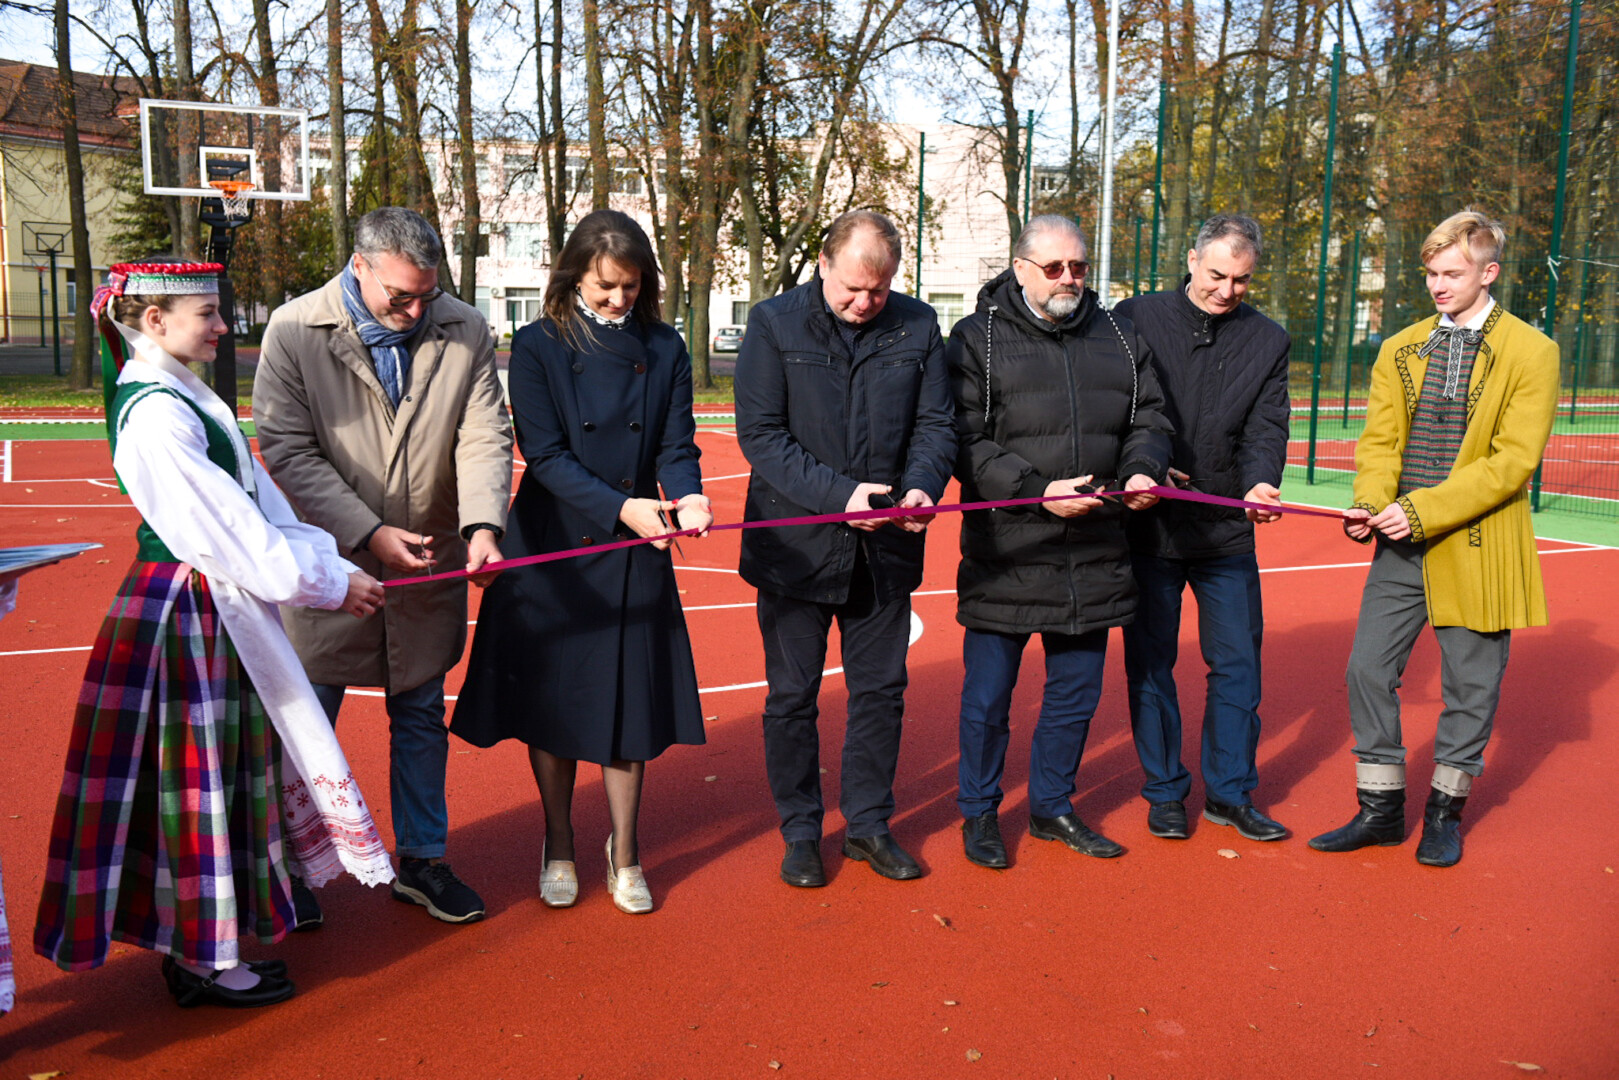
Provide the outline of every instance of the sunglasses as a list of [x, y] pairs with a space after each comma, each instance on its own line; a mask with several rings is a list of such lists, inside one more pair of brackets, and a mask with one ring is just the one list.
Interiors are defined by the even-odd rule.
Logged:
[[373, 278], [386, 294], [390, 306], [396, 309], [403, 309], [420, 300], [424, 305], [429, 304], [443, 295], [444, 289], [436, 288], [423, 293], [405, 293], [397, 292], [381, 280], [374, 266], [364, 255], [360, 255], [360, 259], [369, 269]]
[[1090, 267], [1089, 261], [1073, 260], [1064, 261], [1060, 260], [1047, 264], [1040, 264], [1034, 263], [1030, 260], [1022, 260], [1038, 268], [1048, 280], [1058, 280], [1062, 275], [1065, 268], [1077, 282], [1086, 276]]

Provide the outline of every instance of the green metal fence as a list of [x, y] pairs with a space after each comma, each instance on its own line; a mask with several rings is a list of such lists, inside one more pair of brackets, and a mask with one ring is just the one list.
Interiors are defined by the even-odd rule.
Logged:
[[1505, 222], [1509, 237], [1495, 299], [1557, 340], [1565, 365], [1557, 426], [1532, 492], [1537, 506], [1619, 519], [1619, 119], [1613, 110], [1619, 70], [1619, 6], [1611, 0], [1576, 0], [1568, 5], [1504, 4], [1494, 20], [1441, 27], [1431, 21], [1383, 29], [1384, 38], [1343, 49], [1304, 46], [1300, 58], [1247, 57], [1188, 86], [1164, 86], [1158, 98], [1158, 138], [1120, 156], [1113, 238], [1114, 282], [1149, 290], [1177, 285], [1190, 241], [1203, 217], [1228, 208], [1249, 211], [1266, 227], [1267, 248], [1249, 298], [1292, 333], [1295, 424], [1290, 459], [1314, 482], [1351, 471], [1353, 443], [1361, 428], [1369, 370], [1381, 340], [1431, 312], [1418, 251], [1432, 225], [1470, 204]]

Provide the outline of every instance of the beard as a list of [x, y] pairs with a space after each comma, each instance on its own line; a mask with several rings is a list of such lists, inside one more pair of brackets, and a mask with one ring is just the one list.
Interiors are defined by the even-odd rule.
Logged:
[[1080, 296], [1076, 293], [1059, 293], [1048, 297], [1042, 306], [1045, 312], [1056, 320], [1064, 320], [1074, 314], [1080, 303]]

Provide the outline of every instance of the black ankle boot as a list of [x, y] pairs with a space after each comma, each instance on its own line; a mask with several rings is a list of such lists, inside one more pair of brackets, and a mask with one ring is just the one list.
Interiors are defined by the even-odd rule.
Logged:
[[1462, 842], [1459, 829], [1461, 816], [1467, 800], [1467, 796], [1454, 796], [1432, 787], [1425, 809], [1423, 831], [1416, 854], [1417, 861], [1425, 865], [1447, 867], [1455, 865], [1462, 857]]
[[1380, 790], [1357, 788], [1360, 810], [1352, 820], [1342, 827], [1317, 836], [1309, 841], [1309, 847], [1326, 852], [1349, 852], [1373, 845], [1394, 846], [1403, 842], [1405, 790], [1401, 788]]

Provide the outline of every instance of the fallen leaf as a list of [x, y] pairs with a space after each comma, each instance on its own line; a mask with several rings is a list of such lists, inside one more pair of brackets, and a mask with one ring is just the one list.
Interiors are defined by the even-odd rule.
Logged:
[[718, 717], [717, 715], [704, 717], [705, 721], [710, 722], [717, 721]]
[[717, 775], [709, 775], [704, 778], [706, 782], [712, 782], [717, 780]]
[[1527, 1072], [1544, 1072], [1543, 1068], [1537, 1064], [1519, 1061], [1513, 1061], [1505, 1059], [1500, 1059], [1503, 1063], [1515, 1066], [1519, 1070]]
[[1255, 1024], [1249, 1023], [1248, 1025], [1250, 1029], [1256, 1032], [1259, 1030]]
[[98, 565], [108, 564], [111, 561], [108, 559], [97, 560]]
[[879, 981], [871, 984], [871, 988], [882, 988], [887, 986], [890, 984], [886, 981]]
[[951, 924], [949, 919], [936, 913], [932, 916], [942, 928], [950, 928]]
[[956, 1006], [960, 1003], [955, 1000], [944, 1000], [943, 1003], [946, 1006]]
[[1217, 851], [1218, 856], [1229, 859], [1236, 859], [1240, 857], [1235, 850], [1227, 848], [1222, 848]]
[[700, 1025], [694, 1024], [687, 1025], [689, 1030], [698, 1030], [699, 1026]]
[[966, 1051], [966, 1055], [967, 1060], [976, 1062], [981, 1059], [982, 1053], [978, 1050], [974, 1048], [970, 1048]]
[[1147, 1007], [1138, 1007], [1138, 1012], [1145, 1014], [1149, 1013]]
[[1369, 1038], [1373, 1037], [1377, 1032], [1378, 1028], [1375, 1024], [1371, 1029], [1365, 1032], [1364, 1037]]
[[780, 1070], [782, 1066], [780, 1062], [775, 1060], [770, 1060], [767, 1064], [770, 1069], [775, 1070]]
[[65, 1075], [60, 1071], [52, 1071], [48, 1072], [29, 1074], [28, 1080], [50, 1080]]
[[1614, 874], [1615, 872], [1613, 868], [1610, 866], [1605, 868], [1605, 872], [1609, 874]]

